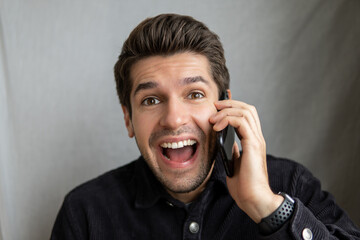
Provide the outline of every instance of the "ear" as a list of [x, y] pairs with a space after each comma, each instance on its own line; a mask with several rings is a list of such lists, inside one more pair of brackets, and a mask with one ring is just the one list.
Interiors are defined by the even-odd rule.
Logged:
[[127, 107], [126, 107], [123, 105], [121, 105], [123, 111], [125, 124], [128, 132], [128, 136], [131, 138], [134, 137], [134, 132], [132, 124], [130, 117], [129, 111], [128, 111]]
[[228, 98], [231, 99], [232, 99], [231, 91], [232, 90], [228, 89], [226, 90], [228, 94]]

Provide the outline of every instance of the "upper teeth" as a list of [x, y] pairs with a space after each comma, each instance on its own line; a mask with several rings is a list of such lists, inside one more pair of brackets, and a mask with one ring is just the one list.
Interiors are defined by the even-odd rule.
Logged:
[[169, 143], [171, 142], [166, 143], [162, 143], [161, 146], [161, 147], [166, 148], [170, 148], [174, 149], [181, 148], [185, 146], [190, 146], [195, 144], [196, 142], [195, 140], [187, 139], [189, 140], [178, 141], [180, 142], [175, 142]]

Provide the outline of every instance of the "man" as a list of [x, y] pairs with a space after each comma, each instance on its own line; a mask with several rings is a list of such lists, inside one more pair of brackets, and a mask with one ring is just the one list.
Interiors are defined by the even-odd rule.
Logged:
[[[320, 190], [320, 183], [302, 166], [294, 162], [266, 155], [266, 147], [256, 109], [248, 104], [231, 99], [228, 71], [226, 67], [223, 49], [218, 37], [203, 24], [190, 17], [171, 14], [164, 14], [144, 21], [135, 28], [126, 41], [114, 69], [118, 93], [129, 137], [135, 137], [141, 156], [138, 160], [107, 173], [77, 188], [67, 195], [54, 225], [51, 239], [331, 239], [360, 239], [360, 232], [344, 212], [335, 203], [332, 196]], [[229, 125], [233, 126], [241, 142], [242, 150], [241, 155], [237, 144], [233, 145], [234, 173], [233, 177], [226, 177], [217, 141], [217, 133]], [[229, 96], [228, 100], [218, 100], [226, 91]]]

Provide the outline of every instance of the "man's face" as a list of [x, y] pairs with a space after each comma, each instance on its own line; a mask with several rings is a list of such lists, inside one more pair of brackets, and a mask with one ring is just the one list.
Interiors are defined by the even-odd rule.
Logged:
[[172, 193], [187, 193], [199, 188], [210, 173], [215, 145], [215, 134], [209, 121], [209, 117], [217, 112], [213, 102], [218, 101], [218, 88], [211, 76], [209, 62], [205, 56], [187, 52], [166, 57], [158, 56], [149, 57], [139, 61], [131, 69], [131, 77], [133, 84], [130, 99], [132, 110], [131, 120], [127, 109], [123, 107], [126, 124], [130, 138], [135, 136], [137, 144], [148, 165], [165, 188]]

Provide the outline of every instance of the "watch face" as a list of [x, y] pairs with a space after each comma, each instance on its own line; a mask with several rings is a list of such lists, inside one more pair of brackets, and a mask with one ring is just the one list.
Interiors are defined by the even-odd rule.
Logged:
[[293, 204], [295, 203], [295, 200], [292, 198], [287, 194], [283, 192], [279, 192], [278, 194], [283, 196], [283, 197], [289, 201]]

